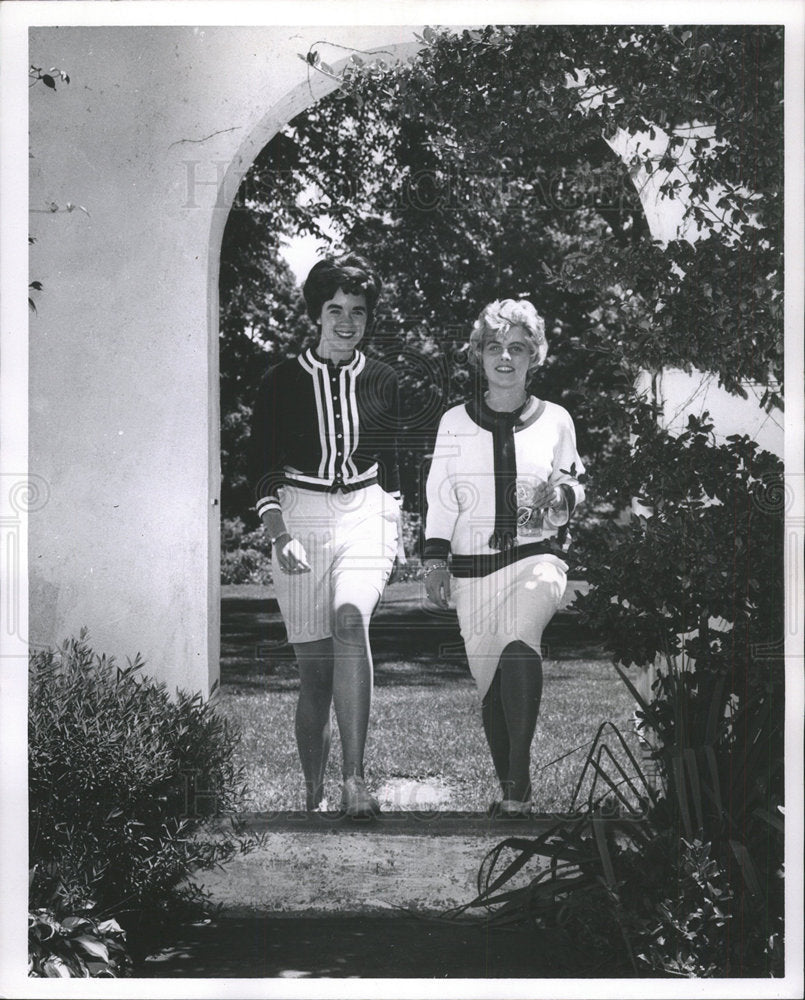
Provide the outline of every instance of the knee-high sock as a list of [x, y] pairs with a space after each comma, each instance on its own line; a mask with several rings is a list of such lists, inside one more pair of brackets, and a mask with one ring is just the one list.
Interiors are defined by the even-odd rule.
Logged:
[[530, 752], [539, 712], [543, 680], [541, 656], [533, 649], [521, 641], [508, 644], [501, 657], [499, 672], [500, 676], [500, 698], [505, 719], [509, 745], [509, 752], [506, 790], [508, 798], [523, 801], [531, 798], [530, 763]]

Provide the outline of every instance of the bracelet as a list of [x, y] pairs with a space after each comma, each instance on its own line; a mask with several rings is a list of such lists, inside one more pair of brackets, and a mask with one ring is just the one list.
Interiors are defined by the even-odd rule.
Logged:
[[427, 578], [431, 573], [437, 570], [444, 570], [448, 569], [448, 564], [444, 561], [440, 561], [427, 566], [426, 566], [423, 572], [423, 578]]
[[270, 539], [272, 546], [276, 544], [277, 540], [286, 536], [292, 538], [291, 534], [286, 530], [271, 538]]

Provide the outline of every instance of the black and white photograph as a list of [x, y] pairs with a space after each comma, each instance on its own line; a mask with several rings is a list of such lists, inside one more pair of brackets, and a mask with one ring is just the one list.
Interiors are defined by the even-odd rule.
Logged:
[[805, 502], [803, 451], [803, 161], [805, 10], [800, 3], [429, 3], [24, 1], [0, 4], [2, 186], [0, 722], [2, 726], [0, 996], [205, 997], [801, 997], [803, 988], [803, 642]]

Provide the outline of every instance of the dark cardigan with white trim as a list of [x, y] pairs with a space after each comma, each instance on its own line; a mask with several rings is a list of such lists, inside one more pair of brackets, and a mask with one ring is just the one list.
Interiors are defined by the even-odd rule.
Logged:
[[279, 507], [278, 490], [282, 485], [295, 485], [316, 491], [359, 490], [377, 481], [383, 489], [399, 498], [399, 473], [397, 453], [399, 394], [396, 374], [388, 365], [370, 358], [358, 350], [348, 362], [335, 364], [319, 357], [311, 348], [297, 358], [283, 361], [267, 371], [256, 396], [251, 427], [250, 456], [251, 476], [258, 515]]

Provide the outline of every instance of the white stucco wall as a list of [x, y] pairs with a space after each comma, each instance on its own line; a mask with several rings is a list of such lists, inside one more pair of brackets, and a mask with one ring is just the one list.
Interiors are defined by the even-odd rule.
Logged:
[[[29, 513], [29, 631], [32, 644], [52, 644], [88, 625], [94, 647], [122, 659], [141, 651], [151, 673], [175, 686], [208, 693], [218, 680], [218, 541], [217, 282], [220, 241], [229, 207], [245, 169], [277, 129], [333, 86], [298, 59], [318, 39], [367, 50], [381, 47], [392, 55], [414, 52], [414, 28], [293, 27], [51, 27], [30, 29], [30, 62], [67, 71], [72, 81], [54, 93], [39, 85], [30, 94], [30, 231], [37, 241], [31, 250], [30, 277], [45, 284], [29, 329], [29, 469], [48, 490], [48, 502]], [[322, 48], [322, 57], [334, 65], [350, 55], [348, 49]]]

